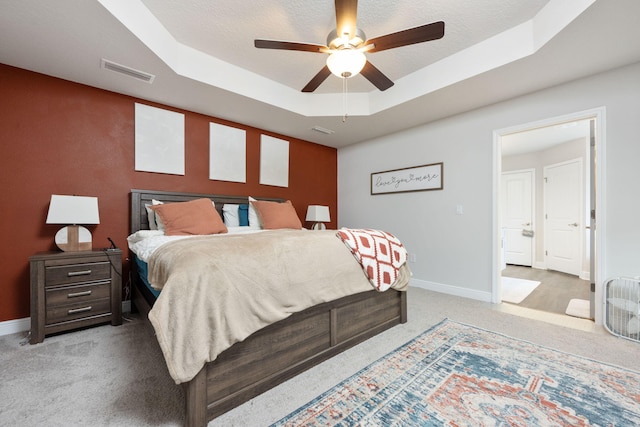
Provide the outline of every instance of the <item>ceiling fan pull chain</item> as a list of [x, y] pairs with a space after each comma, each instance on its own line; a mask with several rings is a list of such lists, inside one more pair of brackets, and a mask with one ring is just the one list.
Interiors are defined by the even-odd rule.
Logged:
[[347, 92], [348, 94], [347, 85], [347, 80], [349, 80], [345, 77], [342, 78], [343, 82], [343, 111], [344, 113], [342, 123], [346, 122], [347, 118]]

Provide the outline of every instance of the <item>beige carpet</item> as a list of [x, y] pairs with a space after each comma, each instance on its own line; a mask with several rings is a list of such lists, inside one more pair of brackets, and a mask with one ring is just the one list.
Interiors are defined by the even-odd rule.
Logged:
[[502, 301], [517, 304], [521, 303], [541, 282], [517, 278], [508, 277], [502, 276]]
[[[25, 334], [6, 335], [0, 339], [0, 426], [183, 426], [184, 396], [181, 387], [174, 384], [168, 373], [152, 329], [145, 320], [134, 317], [117, 328], [107, 325], [46, 338], [42, 344], [20, 346]], [[256, 427], [269, 425], [444, 319], [448, 318], [560, 350], [639, 370], [638, 343], [620, 339], [599, 328], [594, 333], [571, 329], [498, 311], [501, 306], [410, 287], [408, 298], [409, 322], [393, 328], [307, 371], [212, 421], [209, 427], [220, 426]]]

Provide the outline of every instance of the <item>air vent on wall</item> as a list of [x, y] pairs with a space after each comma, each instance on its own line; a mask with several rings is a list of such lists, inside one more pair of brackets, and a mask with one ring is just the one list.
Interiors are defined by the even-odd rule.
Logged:
[[154, 75], [141, 71], [119, 64], [109, 61], [103, 58], [101, 61], [102, 68], [123, 74], [137, 79], [148, 83], [152, 83], [156, 75]]

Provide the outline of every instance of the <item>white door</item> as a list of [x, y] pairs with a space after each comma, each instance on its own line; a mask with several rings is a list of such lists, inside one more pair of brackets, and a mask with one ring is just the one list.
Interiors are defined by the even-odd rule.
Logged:
[[584, 193], [582, 171], [582, 159], [578, 159], [544, 167], [545, 233], [545, 258], [547, 268], [574, 275], [579, 275], [581, 268], [581, 255], [583, 222], [582, 207]]
[[532, 266], [533, 236], [533, 193], [534, 171], [529, 169], [524, 171], [506, 172], [502, 174], [501, 190], [503, 238], [505, 263], [526, 266]]

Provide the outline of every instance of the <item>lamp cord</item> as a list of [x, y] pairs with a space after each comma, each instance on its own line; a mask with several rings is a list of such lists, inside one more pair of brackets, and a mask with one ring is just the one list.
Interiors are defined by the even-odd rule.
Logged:
[[[107, 256], [107, 258], [111, 266], [115, 272], [115, 273], [121, 277], [123, 277], [122, 276], [121, 272], [119, 272], [115, 265], [110, 256]], [[109, 249], [102, 249], [103, 252], [108, 255], [109, 253]], [[110, 238], [109, 240], [111, 240]]]

